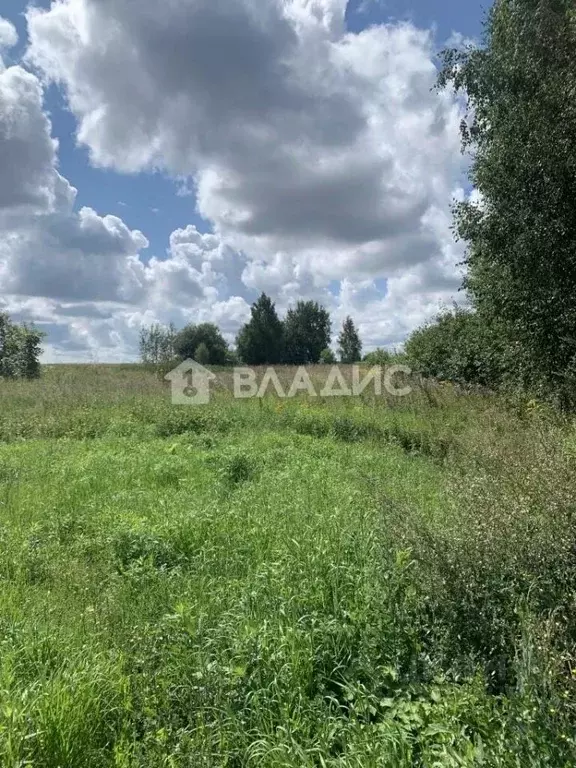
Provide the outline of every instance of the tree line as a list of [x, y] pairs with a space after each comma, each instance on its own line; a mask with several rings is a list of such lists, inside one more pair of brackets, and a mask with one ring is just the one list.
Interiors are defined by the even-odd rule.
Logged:
[[[156, 365], [170, 363], [175, 360], [192, 359], [203, 365], [213, 365], [220, 366], [241, 363], [254, 366], [282, 364], [291, 365], [302, 365], [337, 362], [337, 358], [331, 347], [332, 336], [331, 332], [332, 322], [328, 310], [316, 301], [298, 301], [295, 307], [288, 309], [285, 318], [281, 319], [271, 298], [263, 293], [252, 306], [250, 319], [240, 330], [236, 338], [236, 349], [231, 349], [217, 326], [213, 323], [191, 324], [178, 331], [173, 325], [165, 326], [157, 324], [141, 329], [139, 349], [142, 362]], [[357, 327], [351, 317], [346, 317], [337, 339], [338, 360], [343, 363], [351, 364], [362, 360], [362, 344]], [[381, 349], [381, 358], [387, 354]]]
[[455, 205], [455, 234], [467, 244], [465, 288], [472, 310], [446, 310], [433, 322], [418, 330], [407, 342], [407, 349], [423, 373], [497, 387], [516, 388], [571, 410], [576, 406], [576, 144], [576, 19], [573, 0], [496, 0], [486, 19], [483, 45], [444, 51], [438, 88], [450, 87], [463, 96], [469, 111], [462, 125], [462, 147], [471, 153], [470, 182], [479, 195]]

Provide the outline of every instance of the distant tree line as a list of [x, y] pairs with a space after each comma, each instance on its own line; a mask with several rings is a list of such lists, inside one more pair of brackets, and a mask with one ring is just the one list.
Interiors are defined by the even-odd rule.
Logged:
[[[337, 358], [331, 347], [331, 318], [327, 309], [315, 301], [298, 301], [295, 307], [288, 309], [285, 319], [280, 319], [271, 298], [263, 293], [252, 306], [250, 319], [240, 330], [236, 339], [236, 349], [231, 349], [217, 326], [211, 323], [191, 324], [179, 331], [172, 325], [166, 326], [155, 324], [140, 331], [140, 356], [143, 363], [151, 365], [165, 365], [177, 360], [193, 359], [203, 365], [223, 366], [241, 363], [252, 366], [284, 364], [289, 365], [303, 365], [336, 362]], [[357, 329], [351, 317], [346, 317], [337, 340], [337, 348], [340, 361], [344, 363], [354, 363], [362, 360], [362, 343]]]
[[33, 379], [40, 377], [40, 370], [41, 342], [44, 335], [31, 325], [14, 323], [6, 313], [0, 313], [0, 378], [9, 379], [19, 378], [24, 379]]

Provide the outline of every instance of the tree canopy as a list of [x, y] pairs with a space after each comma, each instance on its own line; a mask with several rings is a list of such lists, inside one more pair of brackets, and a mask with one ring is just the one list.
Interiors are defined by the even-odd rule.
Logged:
[[502, 381], [503, 371], [503, 349], [494, 336], [490, 326], [475, 312], [456, 307], [452, 310], [443, 310], [434, 320], [414, 332], [406, 342], [405, 349], [412, 366], [422, 375], [451, 381], [462, 384], [474, 384], [496, 388]]
[[[165, 326], [156, 323], [140, 331], [140, 354], [142, 362], [155, 365], [171, 364], [177, 359], [193, 359], [204, 365], [233, 365], [240, 362], [252, 366], [287, 364], [301, 365], [337, 362], [331, 347], [331, 318], [327, 309], [315, 301], [298, 301], [295, 307], [288, 309], [285, 319], [279, 318], [274, 302], [263, 292], [252, 306], [250, 319], [240, 330], [236, 339], [236, 350], [231, 350], [217, 326], [211, 323], [191, 324], [177, 332], [173, 325]], [[340, 337], [343, 362], [355, 362], [361, 359], [362, 344], [352, 318], [348, 317], [345, 322]]]
[[330, 346], [331, 336], [331, 322], [329, 312], [317, 302], [311, 301], [299, 301], [294, 308], [289, 309], [284, 324], [285, 346], [285, 361], [289, 364], [314, 364], [319, 362], [323, 350]]
[[338, 349], [341, 362], [347, 364], [351, 364], [360, 361], [362, 356], [362, 343], [355, 325], [351, 317], [349, 315], [345, 320], [343, 324], [342, 330], [338, 338]]
[[[227, 365], [229, 350], [226, 342], [217, 326], [211, 323], [204, 323], [197, 325], [188, 325], [177, 334], [174, 343], [174, 350], [177, 356], [182, 359], [193, 359], [202, 364], [219, 365]], [[203, 360], [197, 360], [198, 356], [202, 356]], [[198, 350], [203, 345], [201, 351]]]
[[32, 326], [14, 323], [7, 313], [0, 313], [0, 378], [20, 378], [33, 379], [40, 376], [40, 357], [42, 352], [41, 344], [44, 334]]
[[555, 398], [563, 406], [575, 406], [576, 390], [576, 131], [576, 16], [572, 0], [496, 0], [487, 18], [484, 46], [444, 51], [440, 87], [450, 85], [465, 96], [469, 113], [462, 126], [463, 147], [474, 154], [469, 178], [478, 195], [455, 206], [456, 233], [467, 242], [466, 264], [469, 272], [465, 284], [482, 323], [498, 323], [504, 341], [512, 351], [508, 375], [525, 387]]
[[251, 319], [239, 332], [236, 343], [239, 356], [247, 365], [277, 364], [283, 361], [284, 355], [284, 332], [283, 325], [278, 316], [273, 302], [264, 292], [251, 307]]
[[141, 328], [139, 339], [139, 345], [140, 357], [143, 363], [153, 365], [158, 365], [171, 362], [175, 359], [176, 355], [174, 347], [176, 335], [176, 330], [173, 324], [166, 326], [156, 323], [148, 327]]

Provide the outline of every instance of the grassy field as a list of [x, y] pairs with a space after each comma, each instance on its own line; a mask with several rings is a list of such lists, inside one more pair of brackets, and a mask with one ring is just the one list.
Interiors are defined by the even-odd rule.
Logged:
[[416, 386], [410, 397], [233, 400], [222, 381], [210, 406], [172, 407], [167, 387], [154, 373], [131, 367], [50, 367], [40, 382], [0, 383], [0, 751], [2, 766], [48, 768], [266, 767], [569, 766], [576, 764], [576, 528], [576, 429], [534, 403], [506, 402], [492, 396], [460, 393], [449, 387]]

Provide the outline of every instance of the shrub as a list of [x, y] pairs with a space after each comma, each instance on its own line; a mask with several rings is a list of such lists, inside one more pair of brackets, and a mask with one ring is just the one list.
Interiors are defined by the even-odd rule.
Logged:
[[207, 357], [203, 351], [205, 359], [203, 364], [218, 365], [226, 365], [229, 358], [228, 346], [217, 326], [210, 323], [206, 323], [198, 325], [189, 325], [178, 333], [174, 342], [174, 351], [179, 359], [197, 359], [198, 349], [203, 344], [208, 352]]
[[472, 384], [490, 387], [496, 387], [502, 383], [504, 375], [503, 349], [496, 332], [482, 322], [476, 313], [456, 307], [454, 309], [441, 312], [434, 321], [416, 330], [406, 342], [406, 352], [410, 363], [420, 374], [461, 384]]
[[377, 349], [369, 353], [364, 356], [363, 361], [364, 362], [370, 365], [377, 366], [384, 366], [390, 363], [392, 359], [392, 354], [388, 351], [381, 348], [377, 348]]
[[21, 378], [32, 379], [40, 377], [40, 364], [39, 359], [42, 352], [40, 345], [43, 334], [33, 327], [24, 324], [20, 325], [13, 323], [7, 314], [0, 312], [0, 378]]
[[320, 364], [332, 365], [336, 364], [337, 360], [335, 354], [330, 348], [325, 348], [322, 352], [320, 356]]

